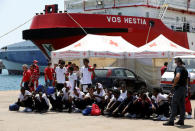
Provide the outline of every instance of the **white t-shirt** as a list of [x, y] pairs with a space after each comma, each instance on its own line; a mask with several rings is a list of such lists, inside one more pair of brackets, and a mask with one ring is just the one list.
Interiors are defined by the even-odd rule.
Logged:
[[[93, 94], [101, 97], [105, 96], [105, 91], [102, 89], [98, 95], [97, 91], [93, 92], [95, 93]], [[95, 98], [97, 102], [101, 102], [102, 99], [98, 97], [95, 97]]]
[[89, 94], [88, 92], [85, 96], [85, 98], [91, 98], [90, 92]]
[[82, 100], [85, 98], [82, 96], [86, 95], [81, 91], [79, 92], [79, 96], [75, 95], [74, 92], [70, 94], [73, 94], [71, 95], [72, 97], [73, 98], [78, 99], [78, 98]]
[[167, 101], [168, 99], [168, 95], [166, 94], [162, 94], [160, 93], [158, 94], [156, 99], [157, 103], [160, 103], [162, 101]]
[[31, 96], [32, 95], [31, 92], [30, 92], [26, 90], [25, 91], [24, 95], [21, 93], [20, 92], [19, 99], [21, 101], [23, 101], [27, 99], [28, 97], [26, 96]]
[[120, 90], [120, 95], [119, 99], [120, 97], [122, 101], [127, 98], [127, 92], [126, 90], [123, 94], [122, 90]]
[[[42, 96], [43, 100], [44, 99], [48, 106], [49, 106], [49, 101], [45, 93], [43, 93]], [[40, 101], [39, 93], [38, 95], [37, 93], [35, 97]]]
[[89, 71], [88, 68], [82, 67], [81, 70], [81, 83], [84, 84], [92, 84], [91, 75], [92, 77], [92, 72]]
[[71, 95], [71, 91], [69, 90], [67, 93], [66, 88], [63, 88], [62, 91], [63, 91], [63, 95], [62, 100], [68, 100], [70, 95]]
[[71, 74], [73, 75], [69, 74], [69, 76], [68, 76], [71, 89], [69, 90], [73, 91], [75, 82], [77, 79], [77, 75], [74, 73]]
[[57, 66], [55, 70], [56, 74], [56, 77], [57, 83], [64, 84], [65, 82], [65, 74], [67, 73], [67, 69], [64, 67], [61, 69], [58, 65], [58, 68]]

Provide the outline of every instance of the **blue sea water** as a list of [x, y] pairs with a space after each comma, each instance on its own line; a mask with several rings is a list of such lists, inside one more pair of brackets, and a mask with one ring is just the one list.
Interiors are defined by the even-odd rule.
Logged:
[[[0, 74], [0, 91], [11, 90], [19, 90], [20, 88], [20, 83], [22, 79], [22, 75], [8, 75], [8, 71], [4, 69], [2, 70], [2, 74]], [[44, 76], [41, 76], [39, 80], [39, 84], [42, 84], [43, 86], [44, 82]]]

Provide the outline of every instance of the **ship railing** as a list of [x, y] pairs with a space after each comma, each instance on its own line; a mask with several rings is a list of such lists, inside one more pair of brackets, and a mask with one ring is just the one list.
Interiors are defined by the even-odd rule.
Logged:
[[[102, 9], [109, 8], [120, 7], [141, 5], [148, 5], [156, 7], [158, 7], [165, 1], [163, 0], [66, 0], [65, 4], [67, 9], [72, 11], [75, 10], [79, 12], [84, 11], [96, 9]], [[170, 6], [168, 7], [184, 10], [195, 11], [195, 0], [190, 0], [190, 3], [188, 3], [188, 0], [167, 0], [166, 3]]]
[[195, 22], [178, 22], [166, 20], [164, 18], [163, 22], [167, 27], [175, 31], [186, 32], [190, 32], [195, 33]]

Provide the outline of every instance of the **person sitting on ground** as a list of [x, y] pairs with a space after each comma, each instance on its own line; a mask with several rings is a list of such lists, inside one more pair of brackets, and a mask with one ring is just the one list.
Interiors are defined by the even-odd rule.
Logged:
[[71, 95], [70, 100], [74, 102], [75, 107], [81, 110], [85, 109], [86, 105], [85, 106], [84, 98], [85, 94], [81, 91], [80, 90], [80, 89], [76, 87], [76, 89], [75, 87]]
[[134, 100], [134, 106], [136, 110], [135, 111], [136, 117], [139, 118], [148, 118], [146, 119], [150, 118], [150, 116], [152, 113], [152, 104], [150, 100], [145, 93], [140, 93], [140, 95], [138, 99], [137, 98], [135, 102]]
[[39, 93], [35, 95], [34, 99], [35, 103], [35, 107], [34, 108], [36, 112], [47, 112], [49, 108], [49, 101], [45, 93], [39, 92], [37, 92]]
[[160, 89], [156, 88], [153, 89], [153, 94], [156, 98], [157, 107], [156, 112], [158, 116], [157, 120], [166, 121], [170, 114], [169, 113], [169, 105], [170, 107], [168, 100], [168, 95], [164, 94], [162, 94]]
[[107, 89], [107, 91], [105, 97], [105, 105], [108, 105], [113, 98], [114, 98], [113, 91], [112, 89]]
[[124, 99], [120, 97], [120, 91], [117, 89], [113, 91], [114, 97], [113, 99], [112, 97], [112, 101], [111, 99], [109, 104], [108, 104], [106, 109], [105, 112], [109, 113], [110, 116], [114, 110], [120, 105], [123, 100]]
[[69, 75], [68, 76], [68, 80], [70, 84], [70, 88], [71, 86], [70, 90], [73, 91], [73, 90], [76, 86], [77, 82], [77, 76], [74, 72], [73, 73], [74, 69], [73, 67], [69, 67], [68, 69]]
[[133, 111], [133, 107], [134, 97], [132, 95], [134, 94], [130, 91], [127, 91], [127, 96], [117, 108], [113, 111], [112, 115], [115, 116], [119, 115], [120, 116], [124, 116], [124, 114], [128, 112], [128, 113], [132, 114], [133, 113], [132, 109]]
[[23, 73], [23, 77], [21, 82], [20, 87], [23, 87], [23, 82], [24, 84], [24, 86], [25, 90], [29, 90], [30, 92], [29, 84], [31, 77], [31, 71], [29, 70], [27, 65], [25, 63], [22, 67], [24, 72]]
[[94, 89], [95, 88], [91, 88], [87, 91], [89, 92], [85, 95], [84, 101], [85, 99], [86, 106], [91, 105], [95, 102]]
[[63, 93], [62, 102], [65, 107], [65, 109], [68, 109], [68, 112], [71, 113], [72, 111], [72, 102], [70, 96], [72, 92], [70, 89], [70, 86], [67, 86], [63, 88], [62, 91]]
[[27, 89], [26, 91], [24, 87], [23, 86], [20, 90], [20, 92], [21, 92], [19, 96], [18, 101], [16, 104], [20, 107], [21, 105], [21, 107], [25, 107], [25, 110], [23, 111], [27, 112], [31, 112], [33, 109], [33, 102], [32, 95]]
[[52, 106], [53, 107], [49, 110], [54, 111], [61, 111], [62, 109], [61, 99], [60, 101], [58, 95], [59, 97], [59, 93], [57, 92], [52, 93], [54, 94], [48, 95], [48, 98]]
[[122, 98], [122, 101], [127, 98], [127, 94], [126, 85], [125, 83], [122, 83], [120, 89], [121, 89], [120, 92], [120, 98]]
[[52, 86], [54, 81], [54, 75], [53, 77], [54, 71], [55, 70], [51, 67], [52, 63], [50, 62], [48, 62], [48, 66], [44, 69], [45, 80], [45, 84], [48, 88], [48, 86]]
[[106, 94], [103, 88], [102, 84], [98, 83], [96, 85], [96, 91], [94, 92], [95, 102], [99, 107], [101, 110], [102, 111], [104, 111], [105, 105], [105, 96]]
[[62, 90], [63, 87], [65, 87], [65, 75], [67, 72], [66, 68], [64, 67], [65, 63], [64, 61], [61, 61], [60, 65], [57, 67], [56, 67], [55, 71], [56, 75], [56, 79], [57, 83], [56, 87], [58, 91]]

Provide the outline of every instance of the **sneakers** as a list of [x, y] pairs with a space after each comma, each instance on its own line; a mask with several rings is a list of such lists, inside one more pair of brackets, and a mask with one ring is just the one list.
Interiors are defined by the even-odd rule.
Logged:
[[188, 115], [184, 118], [188, 119], [192, 119], [192, 116], [190, 115]]
[[174, 122], [169, 121], [167, 122], [162, 124], [165, 126], [174, 126]]
[[137, 117], [136, 114], [132, 114], [131, 117], [132, 118], [136, 118]]
[[179, 120], [179, 121], [174, 124], [178, 125], [184, 125], [184, 121]]
[[26, 108], [22, 111], [25, 112], [32, 112], [32, 109], [30, 108]]
[[168, 120], [167, 117], [163, 116], [162, 116], [160, 120], [163, 121], [167, 121]]
[[161, 120], [161, 119], [163, 116], [164, 115], [160, 115], [155, 119], [160, 120]]

